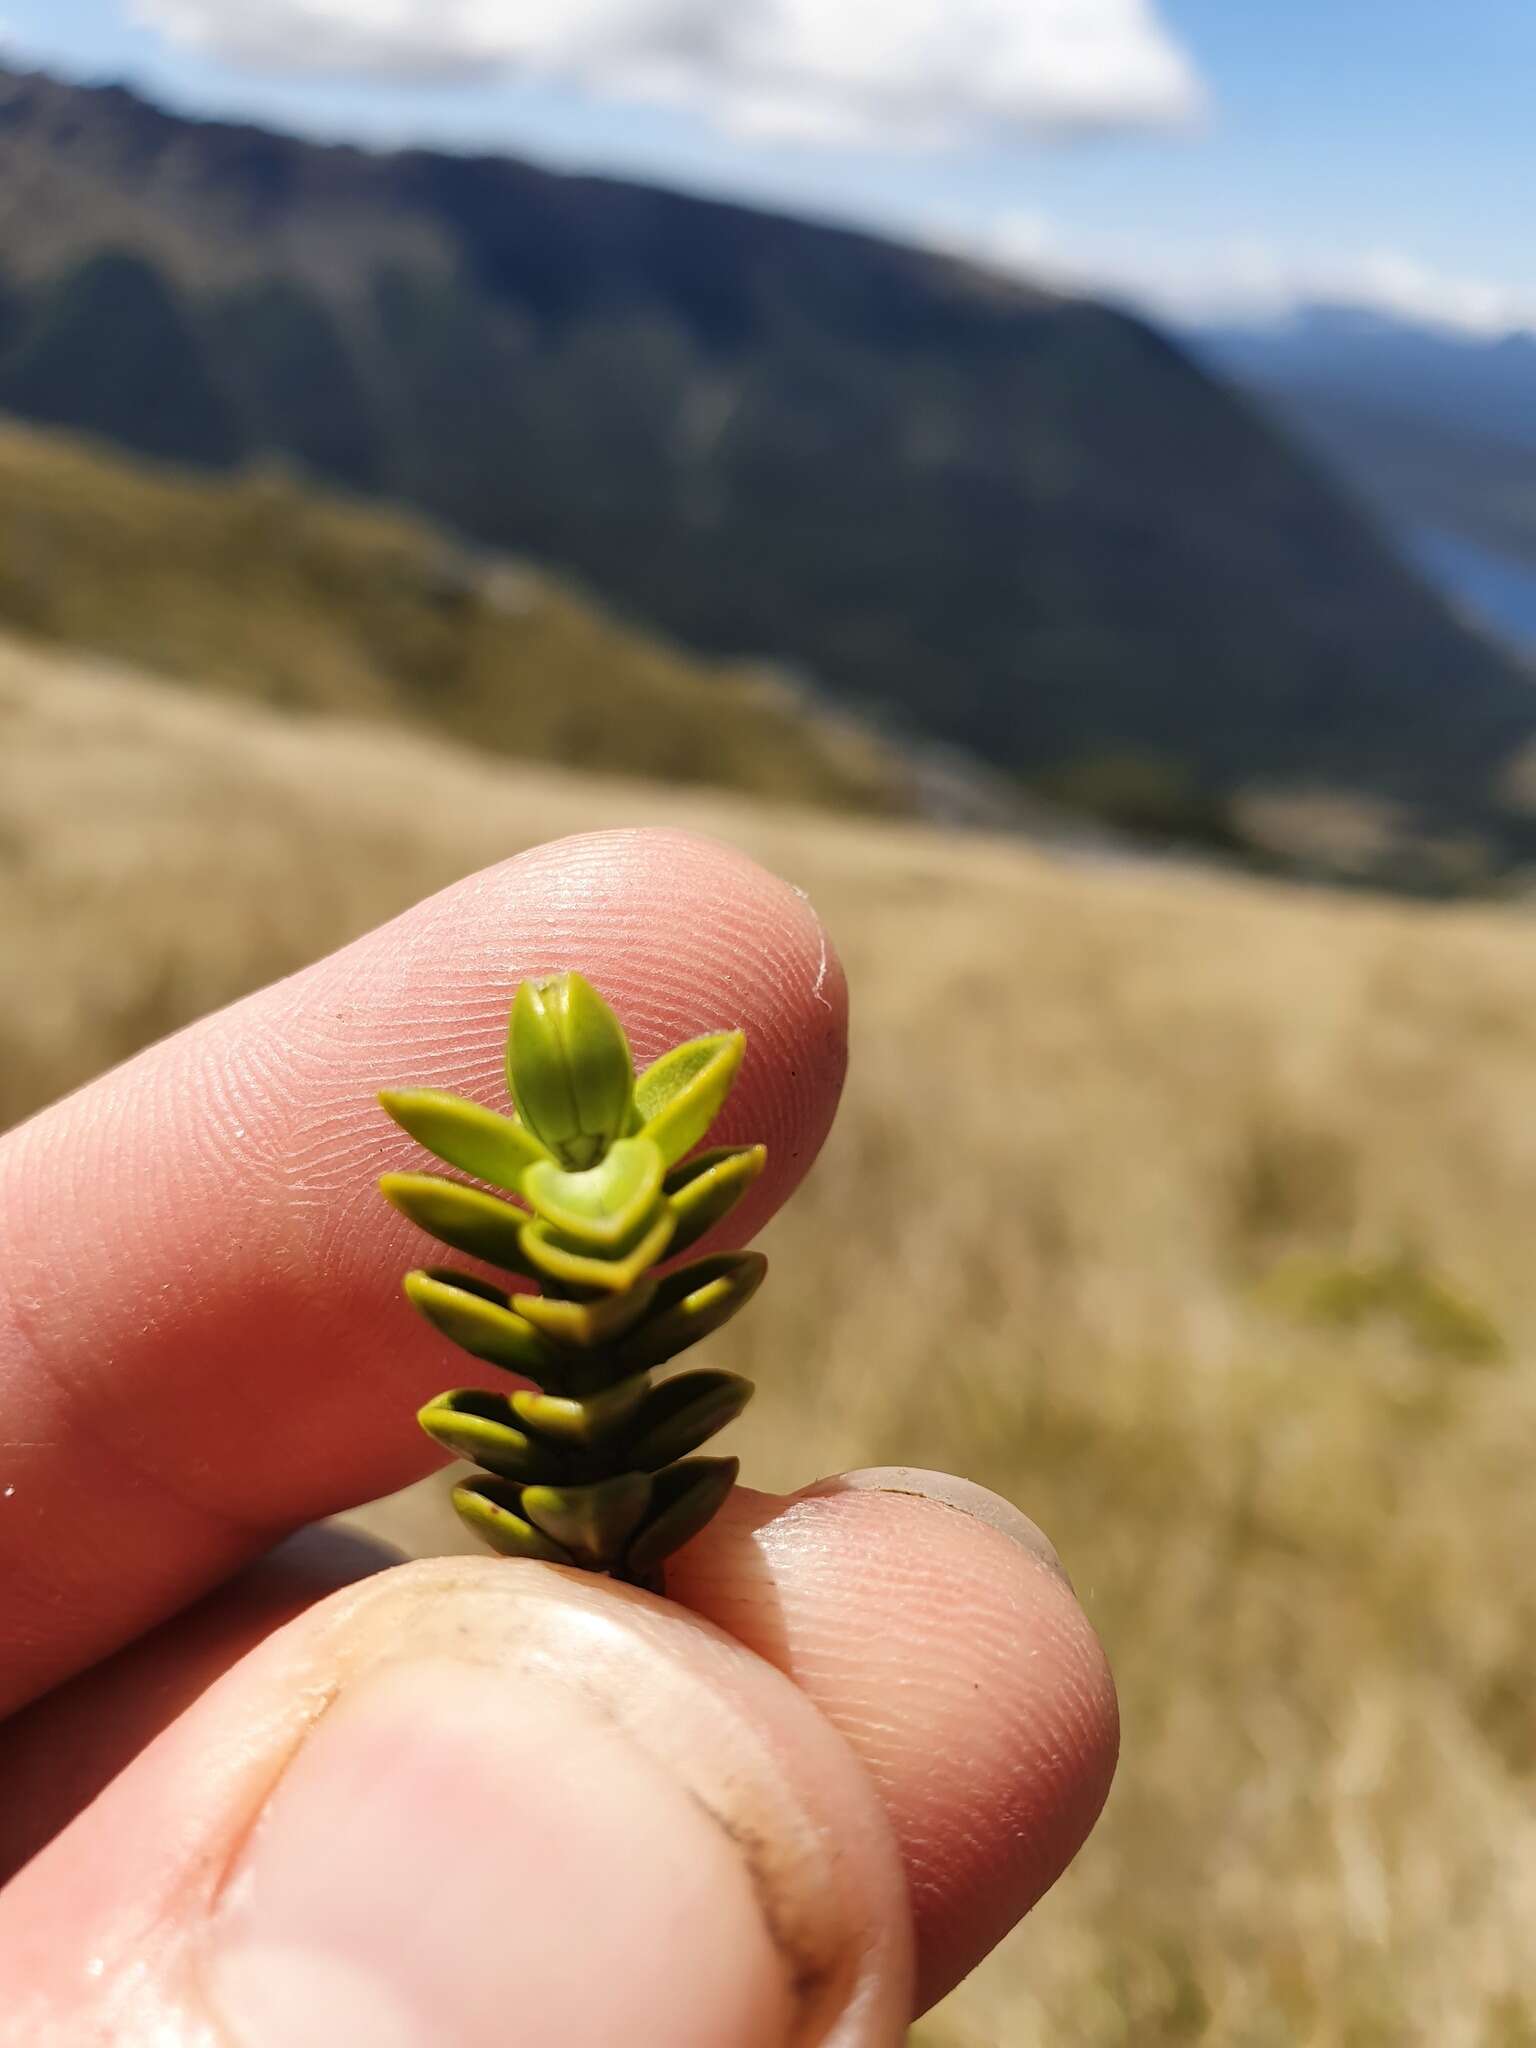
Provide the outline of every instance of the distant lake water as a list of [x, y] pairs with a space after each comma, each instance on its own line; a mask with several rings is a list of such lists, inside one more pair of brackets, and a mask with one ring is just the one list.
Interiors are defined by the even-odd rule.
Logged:
[[1409, 553], [1420, 568], [1454, 603], [1479, 619], [1496, 634], [1526, 650], [1536, 650], [1536, 569], [1439, 528], [1410, 528], [1405, 536]]

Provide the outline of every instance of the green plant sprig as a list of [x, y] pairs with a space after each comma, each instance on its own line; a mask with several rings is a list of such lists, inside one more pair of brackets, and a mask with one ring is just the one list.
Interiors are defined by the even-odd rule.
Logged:
[[728, 1371], [692, 1370], [656, 1382], [656, 1370], [731, 1319], [755, 1293], [767, 1269], [760, 1253], [724, 1253], [657, 1273], [727, 1215], [767, 1163], [763, 1146], [697, 1152], [738, 1074], [747, 1041], [740, 1030], [703, 1037], [674, 1048], [637, 1077], [628, 1043], [613, 1011], [579, 973], [520, 985], [511, 1010], [506, 1062], [512, 1117], [438, 1090], [385, 1091], [379, 1099], [390, 1117], [435, 1156], [513, 1199], [430, 1174], [390, 1173], [380, 1183], [390, 1204], [444, 1244], [519, 1278], [537, 1291], [507, 1291], [453, 1268], [421, 1268], [404, 1277], [406, 1297], [437, 1329], [470, 1354], [535, 1384], [508, 1394], [461, 1388], [440, 1395], [419, 1412], [420, 1425], [433, 1440], [484, 1473], [454, 1489], [454, 1506], [467, 1525], [501, 1555], [554, 1561], [653, 1586], [665, 1559], [712, 1520], [737, 1478], [738, 1460], [691, 1455], [746, 1408], [753, 1385]]

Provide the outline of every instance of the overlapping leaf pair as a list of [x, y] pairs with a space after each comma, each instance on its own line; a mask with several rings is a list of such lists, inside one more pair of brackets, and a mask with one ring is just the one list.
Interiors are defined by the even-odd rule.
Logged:
[[536, 1383], [511, 1395], [464, 1389], [439, 1395], [419, 1416], [428, 1435], [487, 1474], [455, 1489], [454, 1504], [467, 1524], [502, 1554], [559, 1561], [647, 1584], [669, 1554], [709, 1522], [735, 1481], [737, 1460], [690, 1456], [745, 1408], [752, 1384], [726, 1371], [693, 1370], [656, 1382], [655, 1370], [729, 1320], [755, 1292], [767, 1267], [760, 1254], [724, 1253], [658, 1274], [652, 1269], [695, 1243], [732, 1208], [766, 1163], [762, 1146], [695, 1153], [735, 1080], [746, 1044], [739, 1031], [679, 1045], [637, 1078], [627, 1041], [613, 1012], [578, 973], [520, 986], [511, 1012], [506, 1073], [516, 1114], [509, 1118], [438, 1090], [388, 1091], [379, 1098], [392, 1118], [438, 1158], [505, 1192], [512, 1200], [430, 1174], [389, 1174], [380, 1185], [391, 1204], [445, 1244], [534, 1285], [538, 1291], [506, 1291], [465, 1272], [435, 1267], [406, 1275], [406, 1296], [445, 1335], [474, 1356]]

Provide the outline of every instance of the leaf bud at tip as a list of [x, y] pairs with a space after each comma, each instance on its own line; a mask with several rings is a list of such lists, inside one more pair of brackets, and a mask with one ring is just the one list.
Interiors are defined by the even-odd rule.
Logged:
[[630, 1129], [634, 1098], [634, 1067], [627, 1041], [614, 1013], [584, 977], [572, 971], [541, 982], [525, 981], [518, 989], [511, 1013], [507, 1062], [509, 1088], [523, 1123], [569, 1171], [581, 1172], [601, 1161], [612, 1144]]

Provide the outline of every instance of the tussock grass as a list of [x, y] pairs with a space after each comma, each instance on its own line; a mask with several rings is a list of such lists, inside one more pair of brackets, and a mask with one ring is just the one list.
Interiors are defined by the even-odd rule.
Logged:
[[[791, 1284], [773, 1287], [710, 1356], [760, 1376], [760, 1401], [737, 1435], [755, 1483], [789, 1487], [850, 1461], [952, 1464], [1015, 1496], [1052, 1531], [1117, 1664], [1125, 1715], [1125, 1765], [1099, 1835], [1051, 1900], [929, 2025], [934, 2043], [1134, 2048], [1517, 2048], [1536, 2040], [1536, 1259], [1536, 932], [1517, 911], [1411, 908], [1175, 874], [1054, 866], [1014, 847], [483, 764], [370, 729], [311, 727], [0, 651], [0, 1116], [15, 1117], [163, 1030], [303, 961], [454, 876], [553, 833], [621, 822], [682, 821], [727, 834], [810, 890], [845, 952], [857, 1005], [850, 1095], [824, 1163], [767, 1242]], [[455, 1543], [435, 1489], [384, 1511], [395, 1529]], [[1481, 1340], [1445, 1340], [1449, 1301]]]

